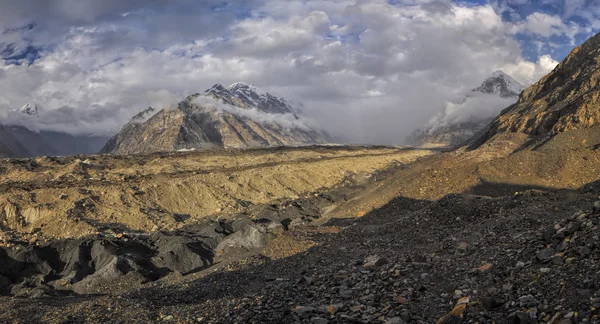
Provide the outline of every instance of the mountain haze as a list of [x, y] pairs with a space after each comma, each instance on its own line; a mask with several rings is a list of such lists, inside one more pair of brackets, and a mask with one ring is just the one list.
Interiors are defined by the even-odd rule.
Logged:
[[[0, 157], [7, 158], [21, 158], [41, 156], [63, 156], [79, 154], [95, 154], [108, 141], [109, 137], [105, 136], [89, 134], [71, 134], [64, 132], [45, 130], [32, 130], [25, 126], [14, 123], [10, 123], [0, 127]], [[27, 104], [22, 107], [13, 111], [23, 114], [23, 118], [34, 124], [38, 118], [43, 118], [43, 110], [37, 105], [31, 104]]]
[[486, 127], [498, 112], [514, 102], [524, 88], [521, 84], [508, 75], [501, 71], [495, 71], [492, 76], [483, 81], [481, 85], [471, 90], [460, 103], [447, 102], [443, 112], [433, 117], [424, 128], [414, 131], [407, 140], [410, 144], [418, 146], [432, 146], [455, 147], [468, 140], [478, 132]]

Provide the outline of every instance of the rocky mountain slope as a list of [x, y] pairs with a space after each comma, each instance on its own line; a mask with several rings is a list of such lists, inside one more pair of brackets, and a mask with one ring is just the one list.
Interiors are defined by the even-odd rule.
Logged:
[[502, 133], [521, 133], [531, 135], [551, 136], [558, 133], [576, 129], [596, 127], [600, 124], [600, 75], [600, 33], [576, 48], [550, 73], [522, 93], [517, 103], [507, 108], [492, 123], [489, 130], [477, 141], [478, 145]]
[[129, 154], [209, 148], [219, 147], [236, 148], [267, 146], [319, 144], [327, 143], [327, 136], [323, 133], [311, 128], [304, 119], [299, 117], [285, 100], [262, 91], [254, 87], [239, 82], [227, 88], [218, 84], [203, 93], [189, 96], [175, 107], [162, 110], [155, 114], [152, 107], [134, 117], [118, 134], [111, 139], [100, 153]]
[[433, 146], [454, 147], [461, 144], [486, 127], [499, 111], [514, 102], [524, 88], [520, 83], [501, 71], [495, 71], [492, 76], [483, 81], [481, 85], [471, 90], [460, 103], [446, 103], [445, 111], [433, 117], [425, 127], [412, 133], [407, 140], [411, 145], [422, 146]]

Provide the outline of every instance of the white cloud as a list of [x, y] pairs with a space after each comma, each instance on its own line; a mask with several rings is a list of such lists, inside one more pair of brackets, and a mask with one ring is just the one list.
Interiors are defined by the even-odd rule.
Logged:
[[[49, 10], [50, 15], [44, 16], [42, 9], [31, 17], [46, 17], [44, 21], [61, 21], [57, 28], [35, 29], [44, 32], [31, 36], [34, 43], [43, 45], [43, 36], [48, 36], [50, 46], [33, 65], [0, 65], [0, 111], [6, 112], [30, 102], [37, 103], [48, 111], [48, 117], [39, 127], [81, 132], [113, 133], [137, 112], [151, 106], [158, 108], [169, 107], [189, 94], [202, 91], [217, 83], [249, 82], [304, 105], [303, 110], [332, 133], [353, 142], [398, 143], [417, 126], [422, 125], [444, 107], [444, 102], [458, 99], [497, 69], [502, 69], [523, 83], [531, 83], [549, 71], [557, 63], [544, 55], [537, 62], [528, 62], [521, 55], [520, 45], [514, 38], [515, 32], [528, 32], [547, 35], [571, 30], [551, 17], [533, 17], [525, 23], [516, 25], [504, 22], [492, 6], [463, 6], [445, 1], [421, 3], [417, 1], [395, 6], [383, 0], [362, 1], [324, 0], [276, 0], [254, 1], [255, 9], [240, 18], [224, 9], [215, 13], [206, 9], [222, 1], [206, 1], [199, 7], [186, 7], [186, 1], [176, 1], [179, 10], [166, 10], [164, 1], [155, 1], [144, 11], [139, 5], [125, 5], [113, 0], [106, 8], [91, 0], [66, 8], [67, 0], [53, 0], [61, 8]], [[4, 26], [23, 24], [26, 20], [8, 19]], [[89, 13], [82, 9], [86, 4], [91, 8]], [[32, 32], [19, 32], [20, 38]]]
[[555, 68], [559, 63], [549, 55], [542, 55], [536, 63], [520, 60], [518, 62], [505, 65], [501, 69], [508, 74], [521, 83], [528, 85], [538, 81], [540, 79]]
[[558, 36], [568, 36], [571, 40], [572, 44], [574, 44], [576, 35], [590, 32], [590, 28], [584, 28], [574, 23], [567, 23], [559, 16], [538, 12], [534, 12], [528, 16], [524, 21], [515, 25], [513, 29], [513, 33], [524, 33], [543, 37]]

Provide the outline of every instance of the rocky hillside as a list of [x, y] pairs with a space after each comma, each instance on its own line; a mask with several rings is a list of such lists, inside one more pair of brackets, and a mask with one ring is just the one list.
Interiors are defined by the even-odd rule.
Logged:
[[327, 142], [327, 136], [323, 133], [311, 128], [303, 118], [298, 117], [289, 103], [282, 98], [278, 98], [255, 87], [240, 83], [236, 83], [227, 88], [218, 84], [201, 94], [190, 95], [175, 107], [162, 110], [155, 114], [152, 107], [135, 116], [123, 129], [106, 144], [100, 153], [133, 154], [166, 151], [186, 150], [219, 147], [236, 148], [293, 145], [320, 144]]
[[544, 77], [540, 81], [523, 91], [517, 103], [509, 107], [493, 121], [488, 132], [478, 142], [482, 143], [500, 133], [522, 133], [530, 135], [551, 135], [561, 132], [577, 129], [594, 127], [600, 125], [600, 68], [600, 33], [576, 48], [550, 73]]
[[445, 111], [433, 117], [425, 127], [412, 133], [406, 141], [412, 145], [435, 147], [435, 146], [454, 147], [463, 143], [485, 128], [498, 112], [515, 101], [524, 87], [510, 76], [501, 71], [496, 71], [479, 86], [471, 90], [460, 103], [446, 103]]

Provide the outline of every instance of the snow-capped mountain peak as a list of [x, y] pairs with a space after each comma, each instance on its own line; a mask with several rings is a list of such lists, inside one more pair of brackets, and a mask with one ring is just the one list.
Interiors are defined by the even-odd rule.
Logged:
[[497, 69], [492, 75], [492, 76], [483, 81], [483, 83], [478, 87], [472, 90], [474, 92], [479, 92], [487, 94], [494, 94], [499, 96], [503, 98], [518, 97], [519, 95], [525, 88], [524, 86], [504, 72]]
[[222, 84], [217, 84], [205, 91], [204, 95], [212, 97], [230, 105], [246, 108], [255, 108], [264, 112], [277, 114], [294, 113], [292, 106], [284, 99], [273, 95], [253, 85], [242, 82], [237, 82], [226, 88]]
[[27, 103], [27, 104], [18, 109], [13, 110], [16, 112], [20, 112], [30, 116], [39, 116], [39, 112], [42, 110], [36, 105]]

